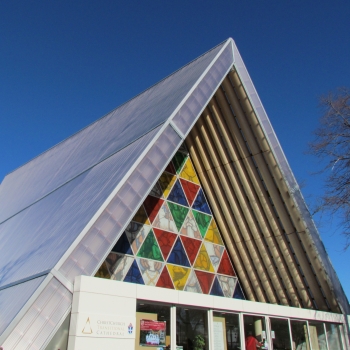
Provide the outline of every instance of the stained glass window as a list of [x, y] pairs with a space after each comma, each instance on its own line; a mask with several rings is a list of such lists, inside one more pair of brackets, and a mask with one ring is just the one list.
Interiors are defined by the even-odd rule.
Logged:
[[226, 297], [245, 299], [239, 284], [230, 258], [194, 167], [186, 147], [182, 145], [159, 179], [117, 243], [113, 248], [95, 276], [153, 286]]

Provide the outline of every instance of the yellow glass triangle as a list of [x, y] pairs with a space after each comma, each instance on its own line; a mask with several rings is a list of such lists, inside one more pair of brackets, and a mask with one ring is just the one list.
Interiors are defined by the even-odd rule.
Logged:
[[132, 220], [140, 223], [150, 225], [150, 222], [148, 218], [144, 209], [143, 205], [141, 205], [141, 206], [137, 212]]
[[223, 245], [223, 242], [219, 232], [218, 228], [214, 219], [212, 219], [212, 220], [209, 227], [204, 239], [215, 244]]
[[186, 284], [188, 278], [190, 274], [190, 270], [191, 269], [180, 266], [175, 265], [167, 264], [168, 270], [172, 279], [174, 285], [177, 290], [183, 290]]
[[180, 177], [193, 182], [199, 185], [200, 185], [200, 183], [193, 166], [191, 162], [190, 158], [188, 158], [180, 174]]
[[159, 183], [162, 189], [164, 197], [166, 198], [170, 192], [176, 180], [176, 176], [165, 172], [163, 172], [163, 173], [159, 179]]
[[194, 266], [194, 268], [210, 272], [215, 272], [209, 256], [206, 249], [204, 244], [202, 244], [196, 260]]

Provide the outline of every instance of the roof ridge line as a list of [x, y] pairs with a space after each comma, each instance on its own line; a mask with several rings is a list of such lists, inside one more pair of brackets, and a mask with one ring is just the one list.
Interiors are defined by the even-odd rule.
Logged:
[[[111, 110], [99, 118], [88, 125], [77, 131], [63, 140], [54, 145], [21, 165], [9, 172], [4, 176], [4, 180], [8, 176], [32, 161], [38, 158], [42, 155], [48, 152], [69, 139], [78, 134], [109, 115], [115, 111], [128, 103], [144, 93], [167, 79], [175, 74], [187, 66], [191, 64], [218, 47], [226, 42], [232, 38], [228, 38], [194, 59], [178, 69], [162, 79], [152, 85], [131, 98], [124, 102], [122, 104]], [[1, 181], [0, 187], [2, 183]]]

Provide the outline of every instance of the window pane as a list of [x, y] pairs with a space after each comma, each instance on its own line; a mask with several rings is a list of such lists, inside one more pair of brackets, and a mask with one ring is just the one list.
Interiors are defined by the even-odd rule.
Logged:
[[319, 322], [309, 321], [309, 329], [312, 348], [316, 350], [327, 350], [327, 347], [325, 335], [323, 323]]
[[[139, 344], [151, 344], [157, 348], [161, 346], [170, 346], [171, 341], [170, 336], [170, 307], [166, 305], [148, 304], [150, 303], [142, 302], [141, 301], [137, 303], [136, 316], [136, 329], [135, 346], [135, 350], [145, 350], [145, 347]], [[140, 320], [147, 320], [152, 322], [143, 322]], [[163, 323], [161, 323], [166, 321], [165, 328]]]
[[214, 316], [213, 322], [214, 332], [214, 350], [218, 349], [231, 350], [236, 350], [240, 349], [240, 338], [239, 317], [237, 314], [214, 312], [213, 316]]
[[293, 350], [308, 350], [310, 349], [309, 340], [308, 336], [307, 325], [305, 321], [299, 321], [291, 320], [292, 341], [293, 345]]
[[208, 332], [207, 325], [207, 311], [203, 310], [195, 309], [190, 309], [179, 307], [177, 307], [176, 312], [176, 344], [183, 347], [183, 350], [193, 350], [197, 347], [199, 349], [202, 344], [202, 349], [208, 350], [208, 341], [207, 336]]
[[290, 334], [289, 329], [288, 320], [284, 319], [270, 318], [271, 330], [271, 335], [272, 349], [275, 350], [290, 350], [291, 348]]
[[258, 348], [267, 349], [266, 336], [265, 318], [261, 316], [244, 315], [244, 324], [245, 340], [245, 344], [246, 350], [250, 350]]
[[343, 350], [343, 347], [341, 339], [342, 326], [337, 324], [334, 324], [326, 323], [326, 329], [328, 342], [329, 348], [331, 350]]

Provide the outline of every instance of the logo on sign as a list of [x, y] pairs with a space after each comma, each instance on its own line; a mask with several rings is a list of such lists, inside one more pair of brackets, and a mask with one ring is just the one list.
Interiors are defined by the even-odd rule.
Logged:
[[83, 334], [91, 334], [93, 333], [92, 330], [90, 323], [90, 318], [88, 317], [84, 327], [82, 331]]
[[133, 330], [133, 326], [131, 322], [128, 327], [128, 333], [131, 334], [132, 334]]

